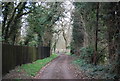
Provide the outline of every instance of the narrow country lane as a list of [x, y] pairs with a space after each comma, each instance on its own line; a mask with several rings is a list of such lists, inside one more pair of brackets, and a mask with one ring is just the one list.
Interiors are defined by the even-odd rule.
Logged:
[[35, 79], [83, 79], [83, 76], [85, 79], [85, 77], [82, 73], [81, 71], [80, 71], [74, 66], [70, 63], [72, 59], [72, 57], [68, 55], [63, 54], [61, 55], [57, 58], [48, 64], [42, 69], [40, 71], [35, 77]]

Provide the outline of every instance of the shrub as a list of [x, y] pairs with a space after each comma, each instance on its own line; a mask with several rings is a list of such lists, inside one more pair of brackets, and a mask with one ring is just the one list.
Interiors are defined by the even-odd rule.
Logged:
[[[86, 46], [88, 47], [84, 47], [80, 49], [80, 59], [84, 59], [87, 63], [93, 63], [94, 51], [94, 50], [93, 46]], [[105, 53], [103, 52], [99, 52], [103, 49], [99, 47], [98, 48], [98, 52], [96, 58], [97, 56], [97, 63], [105, 62], [104, 61], [105, 57]]]
[[84, 59], [87, 63], [91, 63], [92, 61], [93, 56], [94, 52], [94, 49], [91, 47], [84, 47], [80, 49], [80, 59]]

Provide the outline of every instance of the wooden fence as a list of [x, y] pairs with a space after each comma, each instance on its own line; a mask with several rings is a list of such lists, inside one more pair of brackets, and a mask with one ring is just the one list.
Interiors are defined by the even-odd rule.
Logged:
[[22, 64], [30, 63], [36, 60], [45, 58], [50, 56], [50, 47], [40, 47], [42, 46], [36, 47], [21, 46], [10, 45], [6, 44], [2, 44], [2, 74], [5, 74], [9, 72], [10, 70], [16, 68], [14, 67]]

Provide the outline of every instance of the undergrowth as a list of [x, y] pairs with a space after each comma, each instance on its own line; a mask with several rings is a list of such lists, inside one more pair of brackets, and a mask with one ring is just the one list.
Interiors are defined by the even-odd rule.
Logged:
[[96, 66], [92, 64], [88, 63], [83, 59], [80, 59], [78, 56], [72, 55], [73, 56], [77, 58], [78, 59], [76, 59], [72, 62], [77, 65], [79, 68], [81, 70], [85, 72], [87, 76], [92, 77], [90, 78], [101, 79], [114, 79], [116, 75], [114, 74], [110, 74], [109, 72], [110, 66], [108, 65], [96, 65]]

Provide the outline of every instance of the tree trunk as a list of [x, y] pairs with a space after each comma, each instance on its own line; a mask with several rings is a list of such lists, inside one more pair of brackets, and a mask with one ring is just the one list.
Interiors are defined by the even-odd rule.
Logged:
[[97, 10], [96, 8], [96, 23], [95, 36], [95, 46], [94, 59], [94, 63], [96, 66], [97, 61], [96, 57], [97, 59], [97, 50], [98, 38], [98, 27], [99, 15], [99, 3], [96, 4], [97, 8], [96, 6]]
[[116, 45], [116, 54], [117, 54], [116, 58], [117, 56], [116, 61], [116, 70], [117, 78], [120, 78], [120, 3], [117, 3], [116, 6], [116, 13], [117, 11], [116, 18], [116, 24], [117, 22], [116, 28], [116, 32], [115, 37], [116, 35], [115, 39]]
[[108, 14], [109, 16], [107, 22], [107, 27], [108, 37], [107, 41], [108, 39], [108, 49], [109, 59], [109, 63], [112, 63], [113, 62], [115, 58], [114, 53], [115, 55], [115, 50], [114, 46], [115, 48], [114, 40], [115, 42], [114, 38], [115, 30], [113, 30], [113, 27], [115, 27], [115, 9], [116, 3], [111, 2], [109, 5], [108, 12], [107, 16]]

